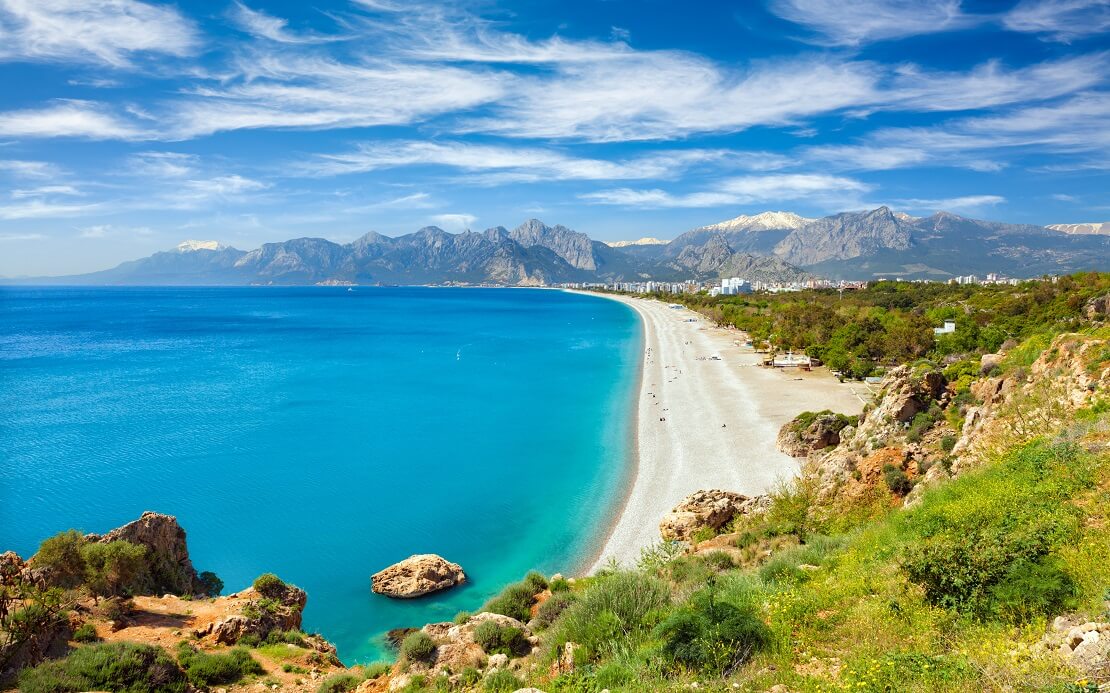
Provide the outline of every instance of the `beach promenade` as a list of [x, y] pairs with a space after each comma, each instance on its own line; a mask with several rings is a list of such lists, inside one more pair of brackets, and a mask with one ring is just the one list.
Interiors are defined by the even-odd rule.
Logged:
[[613, 295], [605, 296], [633, 307], [642, 319], [644, 332], [642, 381], [638, 393], [636, 432], [637, 459], [634, 474], [622, 508], [592, 569], [614, 557], [627, 565], [639, 558], [641, 548], [659, 541], [658, 524], [663, 515], [688, 494], [699, 489], [725, 489], [752, 495], [769, 491], [778, 481], [797, 474], [799, 462], [775, 449], [779, 427], [802, 411], [829, 409], [848, 414], [860, 413], [866, 393], [864, 387], [841, 384], [823, 368], [808, 374], [795, 369], [769, 369], [759, 366], [760, 356], [741, 344], [742, 332], [715, 327], [696, 313], [653, 300]]

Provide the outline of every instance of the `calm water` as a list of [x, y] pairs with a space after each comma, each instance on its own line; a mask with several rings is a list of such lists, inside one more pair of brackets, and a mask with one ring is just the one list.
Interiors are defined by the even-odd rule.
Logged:
[[[549, 291], [409, 288], [390, 289], [313, 287], [272, 289], [0, 288], [0, 548], [31, 554], [41, 539], [67, 527], [99, 532], [132, 520], [147, 508], [176, 515], [186, 529], [195, 566], [217, 572], [232, 592], [264, 571], [272, 571], [309, 591], [305, 628], [325, 633], [348, 663], [384, 657], [381, 635], [388, 628], [449, 619], [459, 610], [470, 609], [530, 568], [569, 571], [599, 538], [625, 476], [640, 333], [634, 313], [616, 302]], [[400, 603], [370, 593], [370, 574], [413, 553], [436, 552], [463, 565], [473, 582], [441, 596]]]

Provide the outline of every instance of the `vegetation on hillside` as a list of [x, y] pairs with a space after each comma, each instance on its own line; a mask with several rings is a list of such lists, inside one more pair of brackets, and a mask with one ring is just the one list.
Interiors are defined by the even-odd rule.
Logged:
[[[748, 332], [756, 343], [780, 350], [804, 351], [851, 377], [869, 376], [879, 367], [906, 363], [925, 357], [939, 362], [948, 356], [996, 352], [1006, 341], [1022, 342], [1035, 335], [1049, 336], [1079, 328], [1083, 323], [1083, 308], [1089, 299], [1110, 293], [1110, 273], [1083, 273], [1046, 281], [1030, 281], [1017, 285], [959, 285], [884, 281], [874, 282], [860, 290], [809, 290], [801, 292], [710, 297], [706, 294], [660, 296], [666, 300], [681, 302], [723, 325], [732, 325]], [[956, 321], [956, 332], [934, 336], [933, 328], [942, 326], [945, 320]]]

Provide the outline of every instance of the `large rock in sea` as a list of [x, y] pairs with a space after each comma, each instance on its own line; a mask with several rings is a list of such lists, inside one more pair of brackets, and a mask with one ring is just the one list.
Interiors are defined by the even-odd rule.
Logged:
[[749, 497], [735, 492], [719, 490], [700, 490], [688, 496], [663, 518], [660, 524], [660, 532], [663, 540], [690, 541], [695, 533], [704, 528], [719, 529], [728, 523], [739, 514], [754, 513], [766, 508], [767, 500], [766, 496]]
[[460, 565], [450, 562], [435, 554], [421, 554], [412, 556], [373, 575], [371, 579], [373, 592], [396, 598], [414, 598], [455, 586], [466, 581], [466, 576]]

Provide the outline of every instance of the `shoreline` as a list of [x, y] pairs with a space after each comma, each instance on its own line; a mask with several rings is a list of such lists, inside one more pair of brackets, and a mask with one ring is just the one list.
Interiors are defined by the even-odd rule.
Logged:
[[659, 542], [658, 523], [683, 497], [697, 490], [717, 488], [753, 495], [769, 491], [777, 482], [796, 476], [801, 462], [776, 450], [779, 428], [802, 411], [828, 409], [848, 414], [859, 414], [864, 402], [853, 385], [840, 383], [824, 369], [802, 374], [762, 368], [753, 349], [740, 345], [741, 331], [713, 326], [702, 315], [686, 308], [674, 309], [657, 300], [619, 295], [577, 291], [573, 292], [621, 302], [636, 312], [641, 325], [641, 349], [638, 386], [633, 388], [636, 401], [632, 409], [629, 469], [624, 476], [624, 486], [603, 532], [599, 532], [582, 560], [574, 561], [575, 574], [590, 575], [612, 558], [625, 565], [636, 563], [641, 549]]

